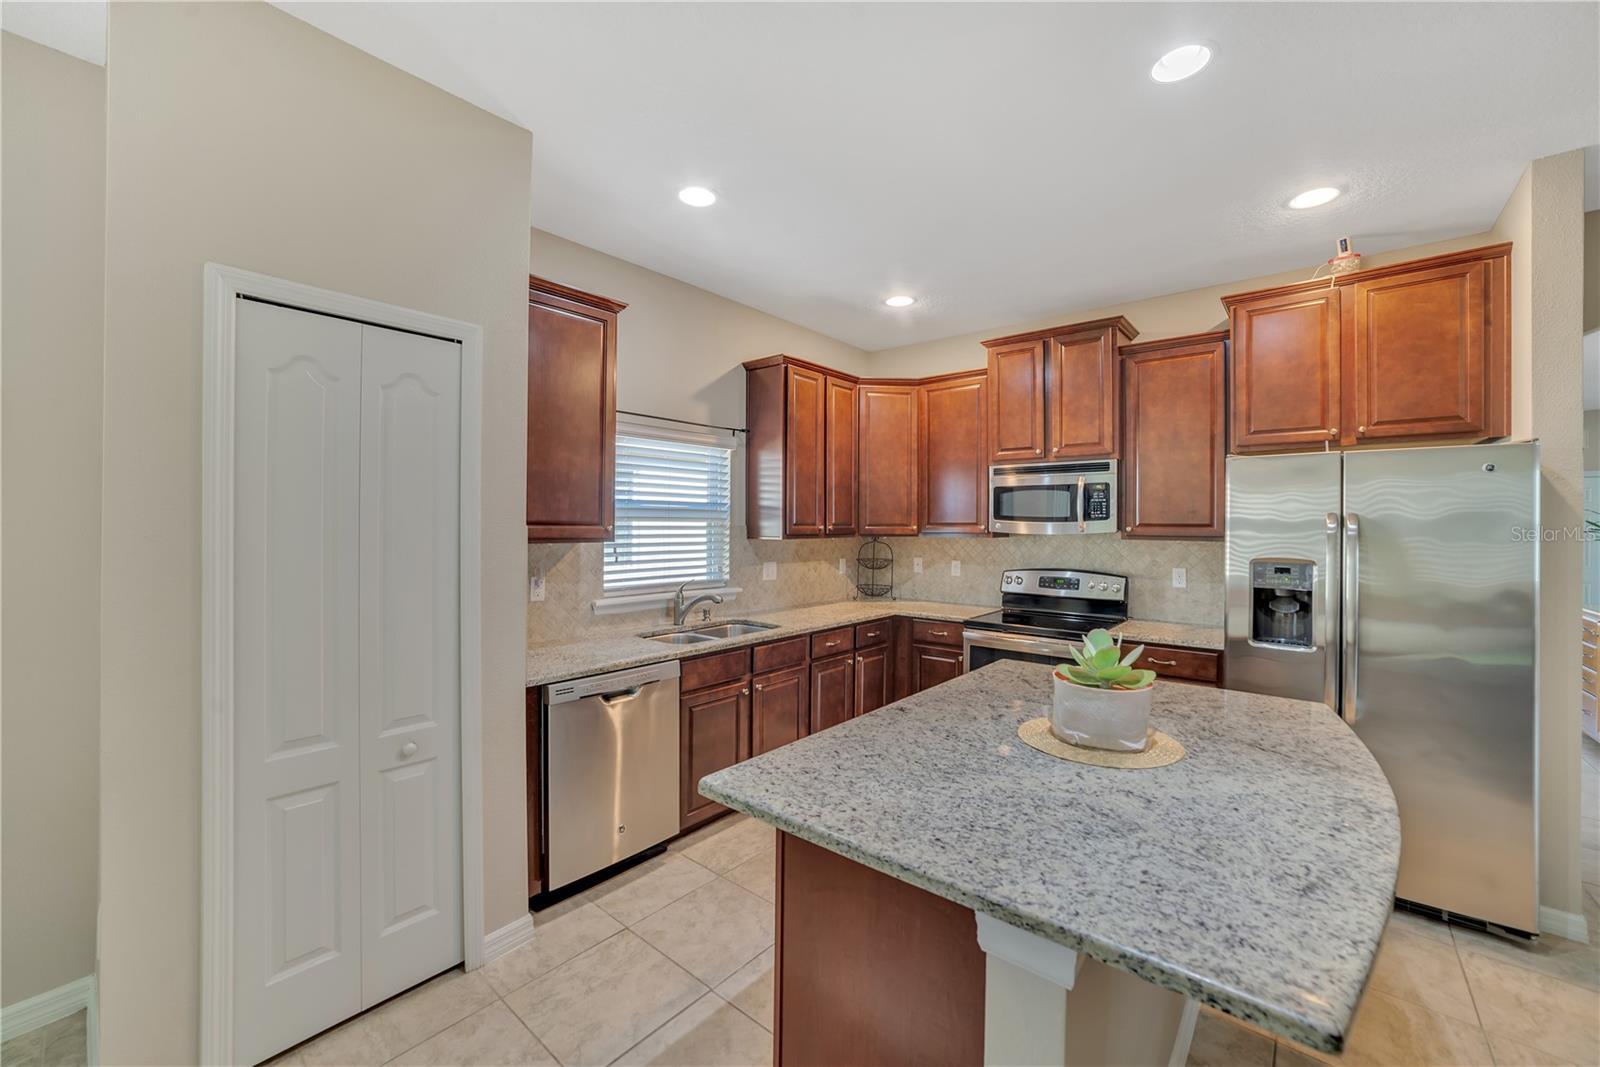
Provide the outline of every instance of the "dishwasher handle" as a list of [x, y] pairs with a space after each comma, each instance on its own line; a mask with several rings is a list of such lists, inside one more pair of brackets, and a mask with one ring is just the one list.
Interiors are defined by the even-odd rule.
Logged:
[[602, 694], [596, 694], [597, 699], [608, 707], [619, 705], [630, 701], [640, 696], [643, 690], [643, 684], [631, 688], [610, 693]]

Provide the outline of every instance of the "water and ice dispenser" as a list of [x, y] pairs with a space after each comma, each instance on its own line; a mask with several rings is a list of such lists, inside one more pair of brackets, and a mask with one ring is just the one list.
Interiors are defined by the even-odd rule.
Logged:
[[1251, 640], [1258, 643], [1293, 648], [1313, 648], [1312, 624], [1314, 565], [1311, 561], [1286, 559], [1256, 559], [1251, 561]]

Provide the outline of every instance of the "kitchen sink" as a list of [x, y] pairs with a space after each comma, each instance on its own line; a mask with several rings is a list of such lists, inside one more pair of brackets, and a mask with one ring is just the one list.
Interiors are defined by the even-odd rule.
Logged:
[[688, 645], [712, 642], [725, 635], [718, 634], [714, 635], [705, 633], [689, 631], [691, 632], [677, 632], [661, 634], [645, 638], [655, 642], [672, 645]]
[[753, 633], [757, 633], [776, 628], [776, 624], [763, 624], [746, 622], [731, 623], [699, 628], [690, 632], [696, 635], [708, 635], [717, 639], [741, 636]]

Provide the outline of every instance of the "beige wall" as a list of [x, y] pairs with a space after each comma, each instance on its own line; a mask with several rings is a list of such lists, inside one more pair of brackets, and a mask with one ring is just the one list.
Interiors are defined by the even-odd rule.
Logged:
[[0, 748], [3, 752], [3, 867], [0, 969], [0, 1004], [9, 1005], [94, 973], [97, 900], [101, 379], [103, 293], [105, 78], [103, 69], [6, 32], [0, 35], [3, 218], [0, 276], [4, 278], [0, 439], [3, 528], [3, 583]]
[[101, 1027], [105, 1063], [195, 1063], [199, 985], [199, 662], [202, 265], [214, 261], [481, 324], [485, 342], [483, 457], [483, 693], [487, 927], [492, 930], [525, 914], [522, 609], [527, 240], [531, 135], [263, 4], [111, 4], [109, 14], [104, 494], [101, 816]]
[[[922, 376], [985, 366], [986, 353], [980, 342], [986, 339], [1078, 321], [1124, 314], [1139, 331], [1139, 342], [1226, 328], [1227, 318], [1219, 299], [1224, 295], [1307, 280], [1319, 264], [1308, 264], [1303, 270], [1221, 283], [1214, 286], [1099, 307], [1084, 308], [1063, 300], [1063, 310], [1043, 318], [1018, 323], [998, 324], [981, 332], [878, 351], [867, 357], [871, 374], [887, 376]], [[1475, 234], [1436, 243], [1396, 250], [1367, 257], [1363, 266], [1372, 267], [1491, 243], [1488, 234]]]
[[1585, 333], [1600, 329], [1600, 210], [1585, 212], [1583, 224], [1584, 240], [1584, 260], [1583, 329]]
[[1552, 539], [1542, 542], [1539, 663], [1540, 765], [1540, 897], [1545, 907], [1583, 916], [1580, 876], [1580, 720], [1578, 623], [1580, 618], [1582, 541], [1566, 532], [1580, 529], [1582, 516], [1581, 340], [1583, 321], [1583, 155], [1575, 151], [1534, 161], [1522, 177], [1491, 232], [1498, 240], [1512, 240], [1513, 434], [1541, 440], [1541, 526]]

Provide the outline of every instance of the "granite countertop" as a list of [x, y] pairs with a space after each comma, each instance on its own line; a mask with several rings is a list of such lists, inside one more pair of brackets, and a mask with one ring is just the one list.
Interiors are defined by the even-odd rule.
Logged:
[[1156, 684], [1152, 723], [1184, 743], [1188, 755], [1176, 765], [1152, 770], [1105, 769], [1065, 762], [1035, 751], [1016, 738], [1016, 726], [1048, 711], [1053, 686], [1047, 666], [1004, 660], [702, 779], [700, 792], [808, 841], [1317, 1049], [1339, 1051], [1372, 964], [1392, 902], [1401, 848], [1396, 806], [1388, 781], [1355, 733], [1321, 704], [1171, 683]]
[[[774, 628], [746, 635], [691, 645], [668, 645], [629, 634], [606, 635], [581, 642], [539, 646], [528, 650], [526, 660], [526, 683], [528, 687], [647, 664], [729, 650], [814, 631], [902, 615], [928, 620], [956, 622], [997, 610], [997, 606], [960, 605], [934, 602], [894, 601], [850, 601], [771, 612], [746, 614], [734, 613], [697, 626], [739, 621], [749, 621], [775, 624]], [[675, 629], [669, 625], [643, 632], [664, 633]]]
[[[526, 651], [526, 686], [530, 687], [617, 670], [762, 643], [804, 633], [900, 615], [929, 620], [958, 622], [999, 609], [997, 605], [967, 605], [936, 602], [891, 600], [887, 601], [850, 601], [764, 613], [733, 614], [696, 626], [738, 621], [773, 623], [775, 628], [719, 641], [680, 646], [664, 644], [626, 633], [599, 636], [584, 641], [537, 646]], [[1179, 624], [1130, 620], [1114, 629], [1127, 639], [1218, 650], [1223, 649], [1222, 629]], [[668, 633], [674, 628], [663, 626], [643, 632]]]

